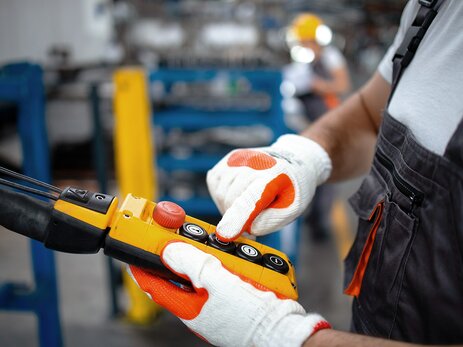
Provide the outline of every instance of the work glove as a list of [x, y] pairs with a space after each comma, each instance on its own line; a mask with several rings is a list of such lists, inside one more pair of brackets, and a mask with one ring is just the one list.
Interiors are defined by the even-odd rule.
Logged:
[[234, 150], [228, 154], [208, 172], [207, 177], [208, 188], [212, 198], [223, 216], [217, 227], [217, 236], [224, 241], [231, 241], [235, 239], [244, 231], [257, 236], [263, 235], [281, 228], [296, 218], [305, 210], [312, 199], [317, 186], [327, 180], [331, 172], [331, 161], [325, 150], [317, 143], [305, 137], [297, 135], [282, 135], [275, 143], [268, 147]]
[[257, 284], [251, 284], [225, 269], [217, 258], [200, 250], [189, 244], [181, 242], [167, 243], [161, 254], [162, 263], [175, 273], [192, 282], [193, 290], [187, 291], [169, 281], [150, 274], [137, 267], [130, 266], [129, 271], [137, 284], [158, 304], [164, 307], [178, 317], [197, 335], [213, 345], [238, 347], [255, 346], [301, 346], [306, 339], [318, 330], [331, 327], [319, 314], [307, 314], [297, 301], [277, 297], [274, 293]]

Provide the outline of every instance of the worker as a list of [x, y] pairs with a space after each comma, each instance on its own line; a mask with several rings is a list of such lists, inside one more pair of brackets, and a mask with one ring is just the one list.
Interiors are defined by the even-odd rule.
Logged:
[[317, 186], [327, 180], [337, 181], [369, 172], [351, 203], [359, 218], [358, 234], [346, 261], [346, 293], [353, 296], [351, 333], [336, 331], [317, 313], [308, 313], [295, 301], [279, 297], [245, 281], [223, 267], [217, 259], [189, 245], [180, 242], [168, 244], [162, 252], [162, 261], [175, 272], [191, 280], [195, 290], [187, 292], [157, 277], [149, 275], [134, 267], [131, 274], [153, 299], [179, 316], [190, 329], [213, 344], [227, 346], [404, 346], [409, 342], [419, 344], [463, 344], [463, 99], [461, 95], [463, 76], [463, 2], [458, 0], [410, 0], [404, 9], [398, 34], [372, 78], [337, 109], [332, 110], [300, 135], [284, 135], [269, 147], [232, 151], [208, 173], [208, 184], [214, 200], [224, 214], [216, 229], [222, 240], [232, 240], [244, 231], [259, 235], [278, 229], [300, 214], [306, 208]]
[[311, 121], [315, 121], [329, 109], [339, 104], [339, 98], [350, 90], [350, 79], [346, 61], [339, 49], [330, 44], [332, 40], [332, 32], [325, 24], [321, 18], [312, 13], [304, 13], [299, 15], [293, 20], [287, 33], [287, 43], [289, 47], [292, 62], [284, 68], [284, 75], [294, 87], [295, 94], [303, 103], [307, 118]]
[[[296, 96], [302, 103], [305, 115], [310, 122], [314, 122], [330, 109], [338, 106], [340, 98], [350, 90], [350, 79], [345, 58], [336, 46], [330, 45], [332, 37], [331, 31], [324, 23], [321, 18], [312, 13], [302, 13], [294, 19], [288, 31], [287, 40], [293, 62], [284, 68], [284, 75], [285, 83], [291, 83]], [[312, 240], [321, 241], [329, 237], [331, 229], [331, 209], [334, 201], [335, 193], [334, 186], [326, 184], [318, 187], [304, 219], [309, 229]]]

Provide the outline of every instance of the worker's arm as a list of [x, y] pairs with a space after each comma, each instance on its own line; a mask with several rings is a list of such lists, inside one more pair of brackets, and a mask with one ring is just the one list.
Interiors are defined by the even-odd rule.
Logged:
[[[304, 342], [303, 347], [369, 347], [373, 346], [378, 347], [420, 347], [425, 345], [412, 344], [383, 339], [376, 338], [360, 335], [340, 331], [324, 329], [318, 332]], [[453, 346], [456, 347], [462, 347], [463, 345]], [[426, 347], [431, 347], [433, 346], [426, 345]]]
[[331, 94], [341, 95], [346, 93], [351, 89], [349, 73], [346, 66], [342, 66], [332, 70], [330, 79], [316, 78], [313, 80], [311, 88], [312, 92], [322, 95]]
[[330, 181], [337, 181], [354, 177], [366, 173], [370, 166], [372, 159], [378, 131], [382, 118], [382, 111], [385, 106], [390, 90], [390, 85], [377, 71], [373, 76], [361, 89], [351, 96], [338, 107], [330, 111], [301, 134], [319, 143], [327, 152], [332, 162], [332, 169]]

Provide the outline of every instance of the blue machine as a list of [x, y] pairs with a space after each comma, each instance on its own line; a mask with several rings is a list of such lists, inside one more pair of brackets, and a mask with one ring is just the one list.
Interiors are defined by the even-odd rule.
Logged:
[[[51, 182], [48, 140], [45, 123], [44, 90], [42, 75], [42, 69], [37, 65], [25, 63], [19, 63], [3, 66], [0, 70], [0, 99], [17, 103], [18, 109], [18, 129], [21, 139], [23, 159], [23, 170], [24, 174], [45, 182]], [[31, 249], [34, 283], [34, 289], [23, 283], [6, 283], [0, 284], [0, 309], [15, 311], [33, 312], [37, 315], [40, 345], [44, 347], [62, 346], [62, 339], [58, 306], [58, 295], [55, 268], [54, 254], [37, 241], [31, 241]]]
[[[175, 129], [191, 132], [222, 126], [241, 126], [264, 125], [272, 131], [271, 143], [280, 135], [290, 132], [285, 124], [283, 111], [281, 106], [282, 98], [280, 91], [282, 75], [280, 70], [263, 69], [245, 70], [222, 69], [216, 70], [180, 69], [158, 69], [150, 72], [149, 79], [151, 96], [154, 101], [159, 100], [162, 107], [153, 107], [153, 119], [155, 126], [161, 127], [165, 132]], [[211, 168], [228, 152], [219, 150], [215, 152], [209, 150], [205, 152], [195, 151], [190, 156], [180, 157], [163, 152], [157, 153], [157, 167], [170, 175], [174, 172], [183, 170], [200, 174], [204, 174]], [[299, 237], [299, 220], [281, 232], [259, 238], [259, 241], [284, 251], [295, 262], [297, 258], [297, 248]], [[220, 216], [219, 212], [211, 199], [207, 196], [194, 194], [191, 198], [180, 200], [168, 194], [159, 199], [173, 201], [181, 205], [191, 215]], [[213, 94], [214, 87], [222, 92], [219, 98]], [[208, 84], [212, 87], [208, 91]]]

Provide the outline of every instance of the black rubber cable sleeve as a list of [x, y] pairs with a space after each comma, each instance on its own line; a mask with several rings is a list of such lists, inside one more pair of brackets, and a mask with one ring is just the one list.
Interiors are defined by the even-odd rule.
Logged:
[[24, 194], [7, 189], [0, 188], [0, 225], [14, 232], [21, 234], [38, 241], [43, 242], [46, 236], [47, 227], [50, 220], [53, 208], [52, 204], [28, 196]]

